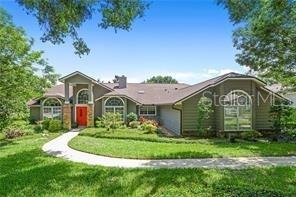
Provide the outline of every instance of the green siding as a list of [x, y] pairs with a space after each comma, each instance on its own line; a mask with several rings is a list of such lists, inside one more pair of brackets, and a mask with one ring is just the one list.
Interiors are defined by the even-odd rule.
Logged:
[[[260, 90], [258, 90], [264, 99], [262, 99], [259, 95], [258, 98], [257, 97], [259, 104], [258, 106], [256, 102], [256, 109], [256, 129], [261, 130], [271, 129], [272, 127], [272, 125], [270, 113], [271, 101], [272, 101], [271, 97], [268, 97], [268, 93], [264, 91]], [[266, 101], [265, 100], [264, 102], [265, 98], [269, 98]]]
[[[259, 101], [259, 106], [258, 103], [258, 93], [261, 93], [261, 95], [266, 96], [268, 93], [259, 88], [261, 87], [253, 81], [249, 80], [228, 80], [214, 87], [207, 90], [208, 91], [216, 93], [218, 95], [225, 95], [234, 90], [242, 90], [246, 92], [252, 96], [252, 127], [259, 130], [262, 129], [270, 129], [272, 125], [269, 112], [271, 107], [270, 100], [264, 103]], [[182, 104], [182, 135], [192, 135], [196, 130], [197, 123], [196, 119], [197, 119], [196, 105], [202, 94], [201, 93], [185, 100]], [[213, 106], [214, 113], [210, 117], [205, 123], [205, 128], [210, 127], [216, 131], [224, 131], [224, 110], [223, 106], [219, 106], [219, 101], [217, 97], [215, 102], [218, 104]]]
[[[188, 99], [182, 103], [182, 117], [183, 115], [182, 122], [182, 134], [185, 135], [193, 135], [196, 133], [197, 127], [197, 104], [202, 94], [198, 94], [198, 95], [192, 97]], [[215, 129], [215, 118], [214, 113], [211, 113], [209, 118], [205, 120], [205, 128], [210, 128], [211, 130]]]
[[131, 112], [135, 113], [136, 115], [137, 113], [137, 108], [135, 103], [129, 100], [127, 100], [127, 114]]
[[38, 121], [41, 120], [40, 111], [40, 107], [30, 107], [30, 119], [34, 121]]

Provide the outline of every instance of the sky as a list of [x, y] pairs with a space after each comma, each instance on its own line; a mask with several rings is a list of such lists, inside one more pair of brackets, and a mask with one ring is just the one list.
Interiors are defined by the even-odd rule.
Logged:
[[15, 24], [24, 28], [27, 34], [35, 40], [34, 49], [44, 51], [44, 56], [57, 72], [63, 76], [78, 70], [96, 79], [102, 80], [106, 82], [112, 80], [115, 75], [126, 75], [129, 83], [140, 82], [154, 75], [169, 75], [175, 78], [180, 82], [184, 83], [193, 84], [229, 72], [236, 72], [243, 73], [247, 70], [235, 62], [235, 55], [237, 52], [232, 43], [232, 31], [235, 29], [229, 20], [227, 11], [216, 4], [215, 0], [151, 0], [150, 8], [145, 13], [144, 18], [138, 19], [134, 22], [131, 31], [118, 31], [117, 33], [112, 29], [105, 30], [98, 28], [99, 17], [95, 17], [91, 20], [86, 22], [79, 30], [79, 34], [86, 42], [91, 50], [90, 54], [82, 57], [75, 55], [71, 40], [67, 39], [65, 44], [59, 45], [54, 45], [48, 42], [43, 43], [40, 39], [43, 33], [36, 19], [32, 16], [27, 14], [18, 4], [13, 1], [5, 0], [0, 0], [0, 6], [7, 10], [12, 17]]

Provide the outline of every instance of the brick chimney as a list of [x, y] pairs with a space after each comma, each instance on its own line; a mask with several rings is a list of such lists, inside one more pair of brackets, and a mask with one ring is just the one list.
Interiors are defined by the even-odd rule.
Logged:
[[115, 78], [118, 84], [118, 88], [123, 89], [121, 88], [126, 88], [127, 86], [127, 77], [123, 75], [121, 76], [115, 76]]

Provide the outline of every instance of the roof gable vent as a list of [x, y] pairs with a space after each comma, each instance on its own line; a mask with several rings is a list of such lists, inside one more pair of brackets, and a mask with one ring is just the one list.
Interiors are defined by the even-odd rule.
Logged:
[[142, 90], [138, 91], [138, 94], [142, 94], [146, 93]]

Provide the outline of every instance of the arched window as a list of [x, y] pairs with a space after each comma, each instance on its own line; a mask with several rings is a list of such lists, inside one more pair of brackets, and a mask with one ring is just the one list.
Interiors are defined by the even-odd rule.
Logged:
[[89, 96], [88, 91], [87, 89], [84, 89], [80, 90], [77, 94], [77, 104], [87, 104], [89, 100]]
[[124, 102], [121, 98], [117, 97], [110, 97], [112, 98], [108, 98], [105, 102], [105, 112], [108, 113], [108, 112], [111, 113], [116, 113], [116, 112], [121, 114], [122, 115], [122, 119], [123, 119], [124, 113]]
[[44, 100], [42, 104], [43, 108], [43, 119], [61, 119], [62, 117], [62, 105], [61, 101], [56, 98], [48, 98]]
[[249, 94], [241, 90], [234, 90], [227, 94], [224, 99], [224, 130], [227, 131], [237, 131], [250, 130], [252, 127], [252, 100]]

